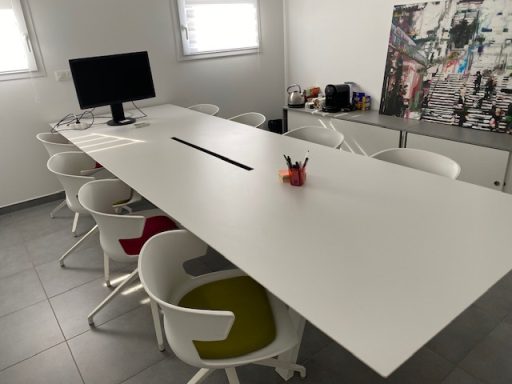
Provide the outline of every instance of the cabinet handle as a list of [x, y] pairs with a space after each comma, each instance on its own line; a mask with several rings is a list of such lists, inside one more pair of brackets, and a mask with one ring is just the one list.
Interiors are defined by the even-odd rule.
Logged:
[[495, 186], [499, 187], [501, 184], [501, 182], [499, 181], [495, 181], [494, 184]]

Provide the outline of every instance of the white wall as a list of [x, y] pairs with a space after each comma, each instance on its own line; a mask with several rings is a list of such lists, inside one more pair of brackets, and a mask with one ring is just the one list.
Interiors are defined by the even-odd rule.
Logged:
[[393, 4], [413, 3], [418, 1], [408, 0], [322, 0], [315, 2], [304, 0], [285, 0], [286, 38], [286, 84], [298, 83], [305, 87], [317, 85], [323, 90], [327, 84], [338, 84], [348, 81], [353, 81], [360, 85], [365, 93], [372, 97], [372, 109], [378, 109], [379, 107], [393, 8]]
[[61, 189], [55, 178], [46, 169], [47, 154], [35, 138], [36, 133], [48, 130], [47, 122], [54, 121], [69, 112], [79, 112], [72, 82], [55, 82], [53, 71], [67, 68], [69, 58], [145, 50], [149, 51], [157, 97], [137, 104], [142, 106], [169, 102], [184, 106], [203, 102], [216, 103], [221, 109], [219, 116], [226, 117], [253, 110], [263, 113], [269, 118], [280, 118], [284, 89], [284, 62], [283, 13], [282, 0], [260, 0], [262, 31], [262, 50], [261, 54], [183, 62], [177, 60], [173, 21], [170, 0], [28, 0], [47, 73], [45, 77], [0, 82], [0, 207], [53, 193]]

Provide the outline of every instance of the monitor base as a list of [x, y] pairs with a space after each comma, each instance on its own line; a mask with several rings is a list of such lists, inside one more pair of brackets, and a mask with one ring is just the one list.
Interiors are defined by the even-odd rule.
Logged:
[[135, 118], [127, 117], [129, 118], [125, 118], [122, 120], [117, 121], [115, 120], [109, 120], [107, 123], [107, 125], [112, 126], [119, 126], [131, 124], [135, 123], [136, 119]]

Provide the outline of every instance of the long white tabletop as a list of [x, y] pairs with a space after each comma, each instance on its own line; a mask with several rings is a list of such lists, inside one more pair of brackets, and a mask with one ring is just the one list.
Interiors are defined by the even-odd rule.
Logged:
[[[512, 196], [473, 185], [278, 135], [172, 105], [145, 108], [149, 125], [142, 128], [97, 126], [85, 131], [62, 131], [65, 136], [109, 170], [218, 251], [382, 376], [388, 376], [415, 352], [512, 268], [509, 239], [512, 226]], [[307, 180], [305, 187], [293, 187], [278, 180], [277, 170], [284, 167], [283, 153], [300, 160], [308, 148], [310, 152]], [[217, 153], [254, 169], [249, 171], [173, 140], [172, 136]]]

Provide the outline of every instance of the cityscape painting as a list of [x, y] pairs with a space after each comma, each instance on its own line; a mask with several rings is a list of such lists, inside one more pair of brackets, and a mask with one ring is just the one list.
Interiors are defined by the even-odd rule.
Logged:
[[382, 114], [459, 126], [469, 128], [512, 134], [512, 0], [448, 0], [442, 1], [394, 6], [380, 109]]

